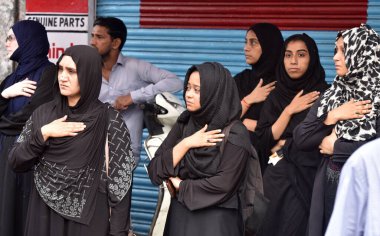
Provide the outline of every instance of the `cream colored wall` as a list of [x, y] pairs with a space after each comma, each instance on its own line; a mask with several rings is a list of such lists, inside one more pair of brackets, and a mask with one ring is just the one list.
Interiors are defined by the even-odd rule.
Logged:
[[6, 57], [7, 53], [5, 47], [5, 39], [9, 28], [13, 25], [16, 20], [20, 19], [24, 19], [25, 15], [25, 0], [0, 0], [0, 58], [0, 81], [2, 81], [8, 74], [12, 72], [13, 67], [13, 63]]

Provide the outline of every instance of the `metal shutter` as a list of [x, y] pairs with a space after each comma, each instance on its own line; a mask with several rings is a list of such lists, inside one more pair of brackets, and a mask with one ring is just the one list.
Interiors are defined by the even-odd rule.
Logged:
[[[165, 2], [159, 1], [143, 1], [142, 11], [140, 1], [126, 0], [97, 0], [97, 15], [118, 17], [124, 21], [128, 29], [127, 43], [123, 49], [123, 54], [151, 62], [157, 66], [166, 69], [175, 73], [182, 79], [191, 65], [207, 61], [217, 61], [225, 65], [233, 75], [241, 71], [246, 67], [243, 50], [245, 33], [245, 29], [251, 24], [251, 20], [244, 20], [235, 24], [228, 23], [224, 18], [232, 19], [240, 11], [251, 12], [235, 6], [235, 1], [228, 2], [212, 0], [204, 1], [200, 0], [191, 2], [183, 1], [169, 1]], [[288, 12], [288, 18], [283, 17], [287, 21], [278, 21], [279, 25], [282, 26], [284, 38], [296, 33], [305, 32], [315, 39], [318, 45], [322, 64], [326, 71], [326, 80], [330, 82], [334, 79], [335, 73], [334, 65], [332, 60], [337, 27], [350, 25], [362, 19], [362, 12], [357, 16], [353, 15], [352, 8], [360, 8], [359, 11], [363, 11], [363, 7], [367, 8], [367, 1], [355, 1], [356, 3], [345, 4], [346, 1], [334, 1], [339, 4], [331, 4], [329, 0], [323, 1], [317, 1], [319, 8], [325, 10], [330, 18], [340, 13], [334, 19], [334, 24], [325, 24], [318, 28], [319, 22], [312, 14], [319, 14], [315, 7], [304, 13], [304, 19], [315, 19], [307, 24], [301, 19], [289, 18], [294, 12], [294, 6], [304, 1], [274, 1], [266, 1], [272, 5], [276, 3], [279, 7], [285, 5], [282, 9]], [[132, 201], [132, 219], [134, 230], [138, 235], [147, 235], [155, 208], [158, 193], [157, 187], [152, 186], [143, 165], [148, 163], [145, 151], [141, 155], [141, 161], [134, 174]], [[198, 21], [190, 15], [186, 18], [181, 10], [184, 5], [190, 6], [192, 2], [197, 4], [204, 3], [203, 6], [212, 6], [216, 5], [229, 6], [223, 11], [209, 11], [204, 16], [206, 20]], [[380, 33], [380, 0], [369, 0], [368, 5], [368, 23]], [[261, 19], [269, 19], [280, 12], [272, 7], [261, 10]], [[176, 17], [176, 13], [182, 16], [181, 20], [168, 24], [169, 17]], [[210, 28], [214, 22], [210, 18], [219, 19], [225, 23]], [[169, 13], [158, 13], [164, 5]], [[334, 9], [323, 8], [323, 3], [327, 6], [336, 6]], [[333, 13], [337, 8], [346, 10]], [[144, 131], [143, 139], [147, 137], [148, 132]], [[201, 18], [198, 8], [197, 19]], [[142, 21], [140, 11], [145, 16]], [[333, 25], [333, 29], [323, 30], [331, 26]], [[178, 93], [178, 97], [182, 100], [182, 94]], [[198, 24], [190, 25], [196, 20]], [[248, 4], [253, 1], [244, 1]], [[234, 8], [239, 10], [234, 13]], [[212, 16], [206, 16], [212, 12]], [[308, 25], [304, 29], [302, 25]]]

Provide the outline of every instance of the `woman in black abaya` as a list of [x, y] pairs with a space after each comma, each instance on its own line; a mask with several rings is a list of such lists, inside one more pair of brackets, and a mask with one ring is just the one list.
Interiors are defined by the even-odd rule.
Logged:
[[[275, 72], [277, 64], [279, 60], [283, 43], [283, 38], [280, 30], [275, 25], [268, 23], [258, 23], [253, 25], [247, 30], [244, 49], [246, 63], [252, 67], [251, 69], [247, 69], [237, 74], [234, 78], [239, 92], [239, 96], [241, 101], [242, 111], [241, 119], [243, 123], [251, 133], [251, 142], [256, 147], [257, 142], [255, 134], [251, 132], [255, 131], [263, 103], [269, 94], [275, 87]], [[266, 164], [260, 159], [262, 172], [264, 172]]]
[[[151, 161], [148, 168], [149, 175], [153, 183], [159, 185], [165, 180], [170, 179], [178, 192], [176, 197], [172, 198], [165, 229], [164, 235], [186, 236], [219, 235], [243, 235], [242, 217], [239, 208], [238, 192], [245, 172], [245, 165], [251, 152], [251, 148], [247, 130], [239, 120], [241, 112], [240, 102], [235, 84], [228, 70], [218, 63], [204, 63], [191, 67], [188, 71], [185, 78], [184, 98], [187, 109], [179, 118], [177, 122]], [[220, 147], [223, 136], [222, 129], [234, 122], [222, 153]]]
[[[56, 96], [54, 100], [39, 107], [27, 122], [15, 145], [9, 155], [9, 160], [15, 171], [22, 171], [33, 168], [34, 179], [28, 212], [25, 235], [30, 236], [37, 235], [41, 236], [54, 235], [60, 236], [107, 235], [127, 235], [129, 227], [129, 212], [130, 204], [132, 172], [134, 165], [134, 160], [130, 146], [129, 133], [119, 113], [112, 108], [100, 102], [98, 98], [101, 86], [101, 58], [95, 49], [88, 46], [79, 45], [68, 48], [57, 62], [58, 74], [55, 85]], [[106, 149], [109, 154], [105, 159]]]
[[380, 68], [379, 64], [380, 52], [380, 35], [366, 24], [361, 26], [339, 32], [336, 39], [334, 61], [337, 75], [332, 85], [314, 105], [303, 122], [294, 131], [295, 141], [301, 150], [321, 150], [321, 164], [317, 172], [314, 185], [310, 214], [308, 236], [319, 236], [324, 235], [333, 210], [337, 188], [342, 167], [352, 153], [364, 144], [380, 136]]
[[234, 76], [235, 81], [237, 85], [242, 106], [242, 120], [248, 130], [253, 131], [255, 130], [257, 120], [259, 120], [262, 103], [274, 88], [275, 74], [275, 68], [280, 57], [281, 49], [283, 45], [283, 38], [281, 32], [275, 25], [268, 23], [258, 23], [253, 25], [247, 30], [244, 49], [246, 61], [252, 68], [250, 69], [246, 69]]
[[288, 38], [285, 42], [281, 57], [281, 61], [277, 70], [277, 83], [276, 88], [269, 96], [264, 104], [256, 132], [260, 141], [261, 152], [269, 163], [263, 178], [264, 194], [270, 201], [267, 214], [260, 235], [270, 236], [280, 235], [305, 236], [313, 182], [320, 159], [318, 151], [308, 152], [301, 152], [293, 143], [293, 130], [305, 117], [312, 104], [327, 87], [324, 70], [321, 66], [317, 47], [313, 39], [305, 34], [296, 34]]

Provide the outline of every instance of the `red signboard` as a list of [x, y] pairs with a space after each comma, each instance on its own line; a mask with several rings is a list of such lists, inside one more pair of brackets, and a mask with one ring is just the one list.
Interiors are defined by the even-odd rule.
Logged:
[[88, 1], [86, 0], [76, 0], [78, 1], [71, 0], [67, 1], [63, 0], [26, 0], [26, 11], [29, 13], [39, 13], [47, 12], [64, 13], [83, 13], [88, 14]]
[[68, 46], [82, 44], [88, 44], [89, 16], [89, 1], [79, 0], [26, 0], [26, 19], [37, 21], [44, 25], [47, 31], [50, 44], [50, 48], [48, 57], [51, 61], [55, 62]]

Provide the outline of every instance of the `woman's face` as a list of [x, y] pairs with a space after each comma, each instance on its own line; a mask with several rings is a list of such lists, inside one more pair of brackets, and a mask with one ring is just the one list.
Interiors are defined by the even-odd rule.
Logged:
[[290, 41], [287, 46], [286, 49], [284, 59], [284, 63], [285, 69], [287, 73], [291, 79], [298, 79], [302, 77], [305, 73], [307, 71], [310, 61], [310, 55], [306, 45], [303, 41], [299, 40], [294, 40], [296, 41]]
[[19, 46], [16, 38], [14, 33], [12, 29], [10, 29], [7, 34], [5, 46], [8, 53], [7, 54], [7, 58], [9, 59]]
[[346, 75], [348, 71], [345, 61], [345, 50], [344, 46], [343, 39], [341, 36], [336, 42], [336, 50], [335, 54], [333, 58], [335, 65], [336, 72], [338, 76], [342, 77]]
[[79, 100], [80, 98], [80, 87], [78, 79], [77, 70], [76, 65], [72, 59], [72, 57], [64, 55], [62, 59], [59, 64], [58, 77], [60, 92], [63, 96], [67, 96], [68, 100], [69, 106], [75, 106]]
[[198, 110], [201, 108], [200, 99], [200, 75], [198, 71], [195, 71], [190, 75], [186, 89], [185, 95], [186, 105], [187, 110], [193, 112]]
[[260, 58], [262, 54], [262, 49], [259, 41], [255, 33], [251, 30], [249, 31], [248, 31], [246, 35], [245, 42], [244, 50], [246, 61], [247, 64], [252, 65], [256, 64]]

